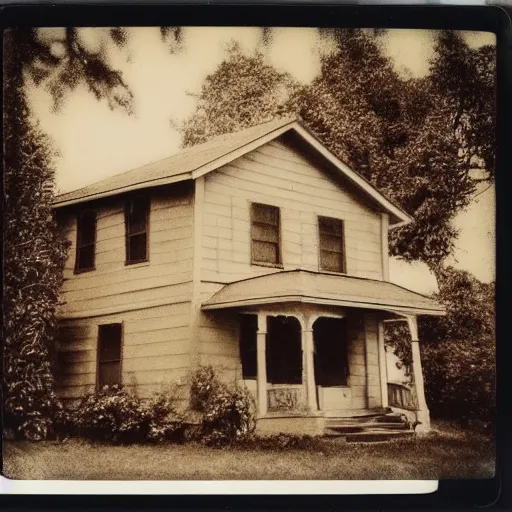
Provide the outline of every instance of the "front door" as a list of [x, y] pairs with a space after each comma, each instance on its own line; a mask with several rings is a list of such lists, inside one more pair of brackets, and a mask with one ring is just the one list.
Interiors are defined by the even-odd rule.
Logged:
[[315, 378], [318, 396], [318, 403], [320, 410], [350, 409], [351, 405], [351, 394], [348, 385], [348, 360], [346, 319], [321, 317], [314, 324], [313, 331], [315, 350]]

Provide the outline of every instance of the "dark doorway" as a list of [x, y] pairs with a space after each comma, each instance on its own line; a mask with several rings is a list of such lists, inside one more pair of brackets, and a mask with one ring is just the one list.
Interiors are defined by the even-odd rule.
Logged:
[[279, 316], [267, 318], [266, 362], [267, 366], [267, 382], [274, 384], [302, 384], [302, 358], [301, 335], [301, 327], [299, 322], [295, 317]]
[[325, 387], [342, 386], [347, 385], [348, 371], [347, 336], [346, 319], [322, 317], [317, 320], [313, 326], [313, 331], [315, 350], [315, 355], [314, 359], [315, 367], [315, 379], [317, 385]]

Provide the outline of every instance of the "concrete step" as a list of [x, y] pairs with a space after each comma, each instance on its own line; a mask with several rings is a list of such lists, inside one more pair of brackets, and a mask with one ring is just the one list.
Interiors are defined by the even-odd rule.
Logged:
[[400, 424], [407, 424], [406, 419], [402, 417], [380, 416], [371, 417], [359, 418], [356, 419], [352, 418], [326, 418], [326, 425], [332, 426], [333, 425], [364, 425], [370, 423]]
[[342, 422], [328, 422], [325, 427], [332, 430], [336, 430], [346, 432], [352, 431], [357, 432], [370, 429], [401, 430], [409, 430], [409, 426], [407, 424], [403, 423], [387, 422], [389, 423], [379, 422], [370, 422], [358, 424], [346, 424]]
[[374, 417], [393, 412], [390, 408], [377, 408], [375, 409], [358, 409], [336, 410], [331, 410], [323, 412], [326, 418], [355, 418], [353, 419], [368, 417]]

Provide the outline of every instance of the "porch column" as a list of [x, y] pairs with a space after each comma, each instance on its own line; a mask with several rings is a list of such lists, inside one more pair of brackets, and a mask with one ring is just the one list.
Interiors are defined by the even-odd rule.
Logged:
[[417, 316], [409, 316], [407, 319], [411, 335], [412, 360], [413, 368], [414, 382], [417, 400], [417, 409], [416, 413], [418, 422], [420, 422], [416, 429], [420, 433], [427, 433], [430, 429], [430, 416], [425, 397], [423, 376], [422, 371], [417, 322]]
[[313, 319], [306, 319], [302, 328], [302, 339], [303, 361], [303, 381], [306, 385], [307, 403], [308, 409], [311, 411], [318, 411], [318, 406], [316, 396], [316, 387], [314, 369], [314, 350], [313, 331], [312, 327]]
[[267, 329], [266, 314], [262, 313], [258, 313], [257, 330], [257, 408], [258, 416], [261, 417], [267, 413], [267, 383], [266, 360], [266, 339]]
[[378, 334], [379, 356], [380, 385], [381, 389], [381, 399], [382, 407], [388, 407], [389, 403], [388, 402], [387, 377], [387, 366], [385, 346], [384, 333], [384, 323], [381, 321], [379, 321], [378, 326]]

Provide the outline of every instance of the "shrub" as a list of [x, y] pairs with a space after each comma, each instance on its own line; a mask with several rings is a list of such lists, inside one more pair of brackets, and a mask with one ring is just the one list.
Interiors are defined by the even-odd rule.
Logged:
[[142, 440], [148, 436], [151, 420], [151, 416], [140, 400], [123, 389], [119, 386], [105, 387], [97, 392], [84, 398], [74, 413], [74, 424], [77, 434], [93, 440], [121, 443], [127, 443]]
[[252, 434], [255, 426], [255, 405], [252, 397], [246, 388], [235, 383], [228, 384], [221, 381], [211, 366], [198, 367], [192, 378], [191, 389], [191, 402], [192, 408], [202, 413], [201, 425], [197, 433], [201, 442], [210, 446], [222, 446], [231, 444]]
[[155, 394], [146, 406], [150, 419], [148, 434], [148, 439], [155, 442], [168, 441], [176, 441], [180, 442], [184, 441], [186, 424], [182, 415], [176, 406], [177, 398], [175, 390], [170, 390]]
[[120, 386], [106, 386], [100, 390], [84, 398], [75, 411], [61, 411], [59, 417], [60, 433], [72, 433], [92, 440], [126, 444], [130, 443], [146, 441], [160, 442], [165, 441], [183, 441], [185, 425], [182, 415], [178, 411], [176, 404], [176, 394], [171, 390], [165, 390], [154, 395], [149, 401], [145, 402], [128, 392]]

